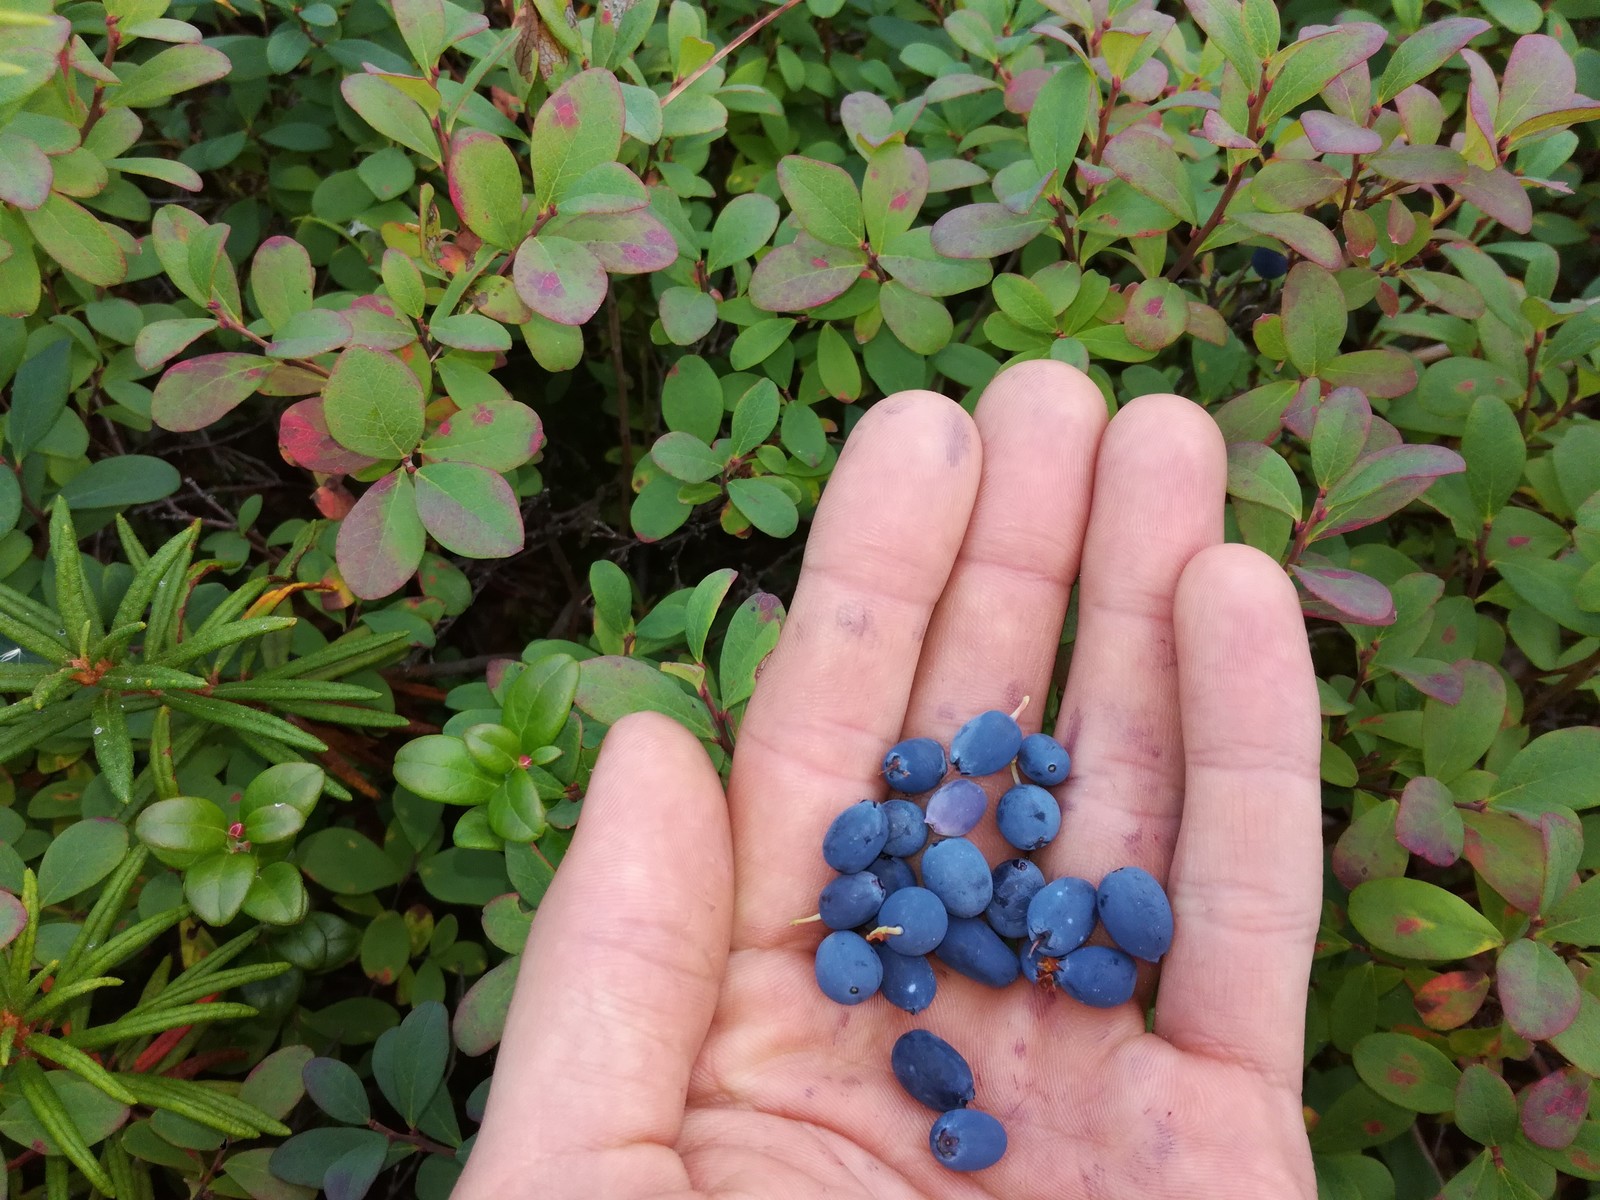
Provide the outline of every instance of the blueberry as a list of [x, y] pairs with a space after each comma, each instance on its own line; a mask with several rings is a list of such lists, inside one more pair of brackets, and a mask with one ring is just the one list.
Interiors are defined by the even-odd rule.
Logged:
[[1045, 880], [1039, 868], [1026, 858], [1014, 858], [998, 864], [992, 869], [993, 897], [985, 914], [991, 926], [1003, 937], [1014, 938], [1025, 937], [1027, 932], [1027, 908], [1034, 894], [1044, 886]]
[[957, 917], [976, 917], [984, 911], [992, 897], [992, 879], [989, 867], [981, 851], [970, 841], [957, 837], [938, 842], [924, 853], [921, 864], [924, 886], [938, 896], [950, 914]]
[[947, 1042], [926, 1030], [914, 1029], [900, 1035], [891, 1050], [891, 1066], [896, 1079], [912, 1098], [937, 1112], [962, 1108], [973, 1100], [975, 1092], [973, 1072], [963, 1056]]
[[1115, 1007], [1128, 1001], [1133, 995], [1137, 971], [1133, 959], [1121, 951], [1113, 948], [1095, 945], [1076, 949], [1062, 958], [1055, 976], [1057, 984], [1074, 999], [1086, 1005], [1099, 1008]]
[[847, 931], [836, 931], [828, 935], [819, 945], [815, 960], [815, 976], [819, 987], [826, 996], [840, 1004], [851, 1005], [862, 1003], [878, 990], [883, 976], [881, 963], [871, 944], [858, 934]]
[[1054, 988], [1057, 983], [1056, 976], [1059, 966], [1059, 960], [1053, 956], [1047, 955], [1041, 950], [1029, 943], [1024, 943], [1018, 952], [1020, 972], [1024, 979], [1031, 984]]
[[881, 855], [866, 869], [883, 883], [886, 895], [891, 894], [903, 888], [916, 886], [916, 876], [910, 865], [900, 858]]
[[955, 778], [940, 786], [927, 800], [926, 825], [939, 835], [946, 837], [963, 836], [977, 826], [987, 808], [988, 798], [983, 788], [970, 779]]
[[921, 887], [911, 887], [896, 891], [885, 900], [877, 912], [876, 924], [881, 929], [901, 929], [900, 933], [884, 935], [884, 944], [902, 955], [922, 955], [934, 950], [945, 937], [948, 926], [948, 916], [945, 906], [933, 892]]
[[880, 945], [875, 948], [882, 965], [883, 975], [880, 990], [885, 999], [895, 1006], [911, 1014], [919, 1013], [928, 1007], [936, 993], [936, 978], [927, 957], [902, 955]]
[[1013, 982], [1019, 974], [1020, 964], [1017, 955], [983, 919], [958, 918], [951, 920], [945, 937], [934, 953], [940, 960], [958, 972], [988, 986], [1002, 988]]
[[885, 779], [896, 790], [912, 794], [919, 794], [932, 790], [944, 776], [947, 766], [944, 748], [936, 739], [922, 737], [903, 740], [891, 748], [883, 758], [882, 772]]
[[1095, 889], [1085, 880], [1069, 876], [1050, 881], [1030, 901], [1027, 914], [1027, 936], [1038, 944], [1043, 953], [1058, 957], [1081, 946], [1093, 931], [1095, 920]]
[[1061, 815], [1059, 804], [1049, 792], [1034, 784], [1020, 784], [1007, 790], [997, 804], [996, 822], [1002, 836], [1017, 849], [1028, 851], [1039, 849], [1054, 839], [1060, 829]]
[[1173, 914], [1166, 894], [1158, 881], [1142, 868], [1127, 866], [1112, 872], [1104, 877], [1097, 893], [1097, 904], [1100, 921], [1118, 947], [1133, 957], [1155, 962], [1170, 949], [1173, 934]]
[[1022, 741], [1021, 731], [1012, 715], [991, 709], [972, 718], [951, 738], [950, 763], [961, 775], [978, 776], [991, 774], [1003, 770], [1015, 757]]
[[850, 929], [873, 919], [888, 893], [877, 876], [865, 871], [835, 877], [822, 891], [819, 901], [819, 913], [824, 924], [835, 930]]
[[1282, 276], [1288, 271], [1288, 258], [1278, 251], [1263, 247], [1253, 249], [1251, 265], [1262, 279], [1274, 279]]
[[946, 1168], [961, 1172], [979, 1171], [994, 1165], [1005, 1153], [1007, 1142], [1005, 1130], [998, 1119], [979, 1110], [963, 1108], [944, 1113], [936, 1120], [930, 1132], [930, 1146], [935, 1157]]
[[888, 837], [887, 819], [880, 804], [870, 800], [862, 800], [848, 807], [835, 818], [824, 835], [822, 846], [823, 856], [828, 865], [843, 875], [866, 869], [881, 852]]
[[884, 802], [881, 807], [887, 822], [888, 835], [882, 853], [893, 857], [904, 858], [912, 856], [922, 849], [926, 842], [928, 833], [922, 809], [912, 801], [896, 799]]
[[1043, 733], [1034, 733], [1023, 739], [1017, 754], [1017, 765], [1021, 773], [1033, 783], [1047, 787], [1058, 785], [1066, 780], [1070, 771], [1070, 757], [1067, 751], [1052, 737]]

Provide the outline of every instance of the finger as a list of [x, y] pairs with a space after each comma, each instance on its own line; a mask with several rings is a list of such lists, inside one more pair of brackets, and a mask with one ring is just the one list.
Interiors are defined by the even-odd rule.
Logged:
[[[879, 402], [862, 417], [848, 440], [819, 507], [790, 613], [740, 728], [730, 787], [738, 892], [735, 945], [768, 945], [794, 937], [788, 920], [812, 911], [826, 874], [817, 847], [833, 815], [855, 799], [882, 794], [881, 759], [901, 729], [924, 633], [955, 558], [972, 506], [983, 456], [971, 419], [956, 403], [929, 392], [906, 392]], [[807, 869], [774, 869], [799, 862]]]
[[1175, 911], [1175, 941], [1161, 973], [1154, 1030], [1181, 1048], [1244, 1062], [1284, 1086], [1298, 1088], [1302, 1066], [1304, 999], [1319, 916], [1322, 878], [1320, 819], [1320, 717], [1315, 678], [1295, 589], [1277, 563], [1244, 546], [1222, 546], [1201, 553], [1184, 573], [1176, 600], [1179, 674], [1187, 773], [1183, 819], [1168, 884]]
[[[1096, 452], [1107, 421], [1106, 404], [1097, 384], [1073, 367], [1051, 361], [1034, 361], [1001, 372], [985, 390], [974, 414], [983, 447], [983, 467], [976, 503], [957, 559], [928, 631], [904, 732], [945, 739], [968, 718], [991, 707], [1011, 711], [1027, 696], [1031, 702], [1019, 718], [1025, 728], [1038, 729], [1055, 661], [1072, 583], [1077, 573], [1087, 520]], [[1011, 780], [994, 780], [998, 792]], [[1002, 848], [996, 834], [991, 851]]]
[[1112, 420], [1101, 443], [1079, 587], [1078, 620], [1057, 735], [1072, 755], [1072, 774], [1062, 791], [1063, 832], [1045, 853], [1050, 868], [1097, 880], [1117, 866], [1135, 864], [1164, 876], [1181, 808], [1183, 770], [1171, 601], [1184, 566], [1200, 549], [1221, 542], [1226, 473], [1225, 447], [1214, 422], [1199, 406], [1173, 395], [1151, 395], [1132, 400]]
[[731, 850], [720, 781], [697, 741], [670, 719], [646, 713], [623, 718], [609, 731], [584, 803], [584, 818], [533, 923], [503, 1035], [485, 1119], [457, 1198], [467, 1200], [525, 1194], [532, 1180], [549, 1197], [645, 1197], [688, 1188], [676, 1153], [691, 1065], [706, 1035], [726, 963], [732, 908]]

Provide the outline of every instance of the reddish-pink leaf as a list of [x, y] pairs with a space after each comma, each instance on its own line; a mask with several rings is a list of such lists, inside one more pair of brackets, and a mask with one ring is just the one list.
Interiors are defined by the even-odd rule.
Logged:
[[518, 295], [537, 313], [559, 324], [575, 326], [584, 324], [598, 310], [606, 295], [607, 279], [601, 264], [585, 246], [564, 237], [554, 237], [541, 234], [525, 240], [518, 250], [513, 269], [513, 278]]
[[[1436, 477], [1462, 472], [1466, 466], [1459, 454], [1445, 446], [1393, 445], [1366, 455], [1349, 475], [1331, 490], [1326, 501], [1327, 516], [1325, 526], [1317, 532], [1319, 536], [1330, 536], [1360, 528], [1389, 516], [1426, 491]], [[1380, 428], [1376, 419], [1372, 425], [1375, 431]]]
[[1455, 862], [1462, 852], [1464, 835], [1463, 823], [1450, 790], [1437, 780], [1425, 775], [1409, 780], [1402, 793], [1395, 827], [1397, 840], [1411, 852], [1435, 866], [1448, 866]]
[[18, 936], [27, 925], [28, 917], [26, 908], [16, 896], [8, 892], [0, 892], [0, 948], [8, 945]]
[[1207, 141], [1222, 148], [1248, 150], [1255, 149], [1255, 143], [1232, 127], [1216, 109], [1207, 109], [1202, 120], [1202, 134]]
[[240, 353], [218, 353], [190, 359], [177, 364], [164, 374], [154, 390], [151, 406], [151, 418], [160, 427], [176, 432], [188, 432], [206, 427], [225, 415], [255, 392], [274, 364], [263, 356]]
[[1536, 913], [1542, 896], [1545, 863], [1542, 834], [1534, 825], [1508, 813], [1493, 811], [1477, 812], [1469, 810], [1461, 814], [1465, 829], [1463, 855], [1486, 881], [1512, 906], [1523, 913]]
[[1371, 879], [1404, 876], [1409, 860], [1406, 849], [1396, 839], [1396, 801], [1384, 799], [1348, 826], [1336, 843], [1331, 855], [1331, 870], [1341, 885], [1350, 890]]
[[751, 303], [764, 311], [779, 312], [801, 311], [824, 304], [842, 294], [860, 277], [866, 264], [866, 255], [860, 249], [827, 245], [801, 232], [794, 242], [771, 251], [762, 258], [752, 275], [748, 291]]
[[1130, 290], [1124, 316], [1124, 327], [1130, 342], [1140, 348], [1155, 351], [1170, 345], [1183, 333], [1188, 321], [1188, 300], [1175, 283], [1159, 278], [1140, 281]]
[[352, 328], [351, 345], [377, 350], [398, 350], [418, 340], [415, 325], [386, 298], [374, 294], [357, 297], [344, 312]]
[[1302, 213], [1273, 213], [1241, 211], [1233, 215], [1237, 223], [1255, 232], [1274, 238], [1310, 261], [1329, 270], [1337, 270], [1344, 265], [1344, 256], [1332, 232], [1319, 221]]
[[441, 545], [458, 554], [476, 558], [503, 558], [520, 550], [524, 543], [523, 522], [516, 497], [507, 481], [495, 471], [463, 462], [432, 462], [414, 472], [417, 511], [425, 528]]
[[1370, 397], [1389, 399], [1404, 395], [1416, 387], [1417, 373], [1413, 359], [1400, 351], [1388, 349], [1355, 350], [1339, 356], [1325, 365], [1322, 374], [1324, 379], [1336, 387], [1345, 386], [1358, 388]]
[[1415, 989], [1413, 1002], [1424, 1024], [1431, 1029], [1443, 1031], [1462, 1027], [1476, 1015], [1488, 993], [1491, 981], [1488, 974], [1480, 970], [1465, 969], [1438, 975]]
[[468, 129], [457, 132], [453, 139], [449, 168], [449, 189], [452, 203], [464, 225], [492, 245], [505, 249], [514, 246], [524, 230], [522, 176], [517, 159], [502, 140], [483, 130]]
[[1503, 168], [1487, 171], [1470, 166], [1465, 176], [1453, 185], [1457, 193], [1480, 210], [1515, 232], [1527, 234], [1532, 228], [1532, 204], [1527, 192], [1520, 181]]
[[1040, 218], [1017, 216], [999, 204], [982, 203], [959, 207], [944, 214], [932, 227], [932, 246], [939, 254], [959, 259], [984, 259], [996, 257], [1021, 247], [1047, 228], [1051, 222]]
[[16, 134], [0, 131], [0, 200], [23, 210], [36, 210], [49, 198], [53, 176], [51, 161], [35, 142]]
[[1376, 174], [1395, 181], [1423, 185], [1455, 184], [1465, 176], [1469, 164], [1462, 154], [1446, 146], [1392, 144], [1380, 153], [1371, 156], [1366, 162]]
[[1494, 123], [1494, 135], [1501, 136], [1535, 117], [1567, 107], [1575, 100], [1576, 74], [1573, 58], [1556, 38], [1543, 34], [1531, 34], [1519, 38], [1509, 54], [1501, 85], [1501, 93]]
[[327, 428], [321, 395], [298, 401], [285, 411], [280, 421], [279, 440], [280, 452], [286, 461], [312, 471], [328, 475], [345, 475], [371, 465], [378, 460], [350, 452], [333, 439]]
[[1145, 124], [1134, 124], [1115, 135], [1105, 147], [1102, 162], [1138, 192], [1188, 224], [1197, 224], [1196, 204], [1191, 181], [1170, 141]]
[[1580, 1009], [1582, 994], [1577, 981], [1561, 958], [1546, 944], [1522, 937], [1500, 953], [1496, 966], [1496, 986], [1507, 1024], [1521, 1036], [1531, 1041], [1547, 1040], [1560, 1034], [1575, 1020]]
[[1312, 110], [1301, 114], [1300, 120], [1308, 141], [1318, 153], [1347, 155], [1370, 154], [1383, 148], [1384, 138], [1374, 130], [1357, 125], [1345, 118], [1326, 111]]
[[582, 214], [552, 226], [550, 232], [569, 240], [583, 244], [610, 274], [638, 274], [664, 270], [672, 265], [678, 257], [678, 245], [670, 231], [648, 209], [622, 213], [598, 213]]
[[1526, 1137], [1535, 1144], [1550, 1149], [1560, 1149], [1572, 1144], [1587, 1115], [1591, 1088], [1591, 1078], [1579, 1068], [1569, 1065], [1544, 1076], [1527, 1087], [1522, 1093], [1521, 1126]]
[[1393, 674], [1409, 683], [1423, 694], [1451, 704], [1458, 704], [1464, 693], [1464, 686], [1461, 674], [1455, 666], [1437, 660], [1425, 659], [1411, 659], [1393, 663], [1388, 667]]
[[420, 561], [426, 541], [410, 476], [403, 469], [387, 475], [365, 491], [339, 527], [336, 543], [336, 560], [341, 574], [352, 592], [361, 599], [379, 599], [399, 589], [414, 574]]
[[[1395, 621], [1394, 601], [1387, 587], [1377, 580], [1355, 571], [1331, 567], [1316, 567], [1297, 564], [1290, 569], [1307, 592], [1332, 613], [1333, 619], [1356, 624], [1387, 625]], [[1320, 609], [1313, 615], [1324, 615]]]

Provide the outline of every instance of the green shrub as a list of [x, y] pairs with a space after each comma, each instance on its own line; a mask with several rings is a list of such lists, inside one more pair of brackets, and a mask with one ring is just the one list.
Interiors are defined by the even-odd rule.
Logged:
[[1212, 410], [1230, 445], [1228, 533], [1279, 558], [1301, 586], [1322, 677], [1330, 869], [1308, 1023], [1306, 1106], [1325, 1196], [1574, 1196], [1600, 1175], [1600, 1125], [1586, 1116], [1600, 1049], [1600, 733], [1593, 726], [1600, 637], [1600, 285], [1594, 284], [1600, 9], [1592, 0], [1482, 0], [1427, 21], [1417, 0], [1372, 8], [1195, 0], [1178, 16], [1137, 0], [805, 1], [535, 3], [473, 12], [474, 1], [0, 0], [0, 381], [7, 389], [0, 476], [0, 696], [0, 1134], [9, 1139], [8, 1194], [292, 1196], [446, 1195], [467, 1149], [528, 923], [565, 849], [605, 727], [629, 710], [661, 710], [695, 731], [724, 770], [761, 661], [776, 641], [797, 538], [863, 405], [905, 387], [975, 394], [1008, 361], [1049, 356], [1087, 369], [1112, 406], [1153, 390], [1188, 393]]

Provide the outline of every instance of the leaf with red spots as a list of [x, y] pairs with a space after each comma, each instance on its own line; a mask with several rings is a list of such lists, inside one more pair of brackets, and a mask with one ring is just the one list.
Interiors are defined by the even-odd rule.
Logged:
[[1396, 839], [1409, 850], [1435, 866], [1448, 866], [1458, 859], [1463, 847], [1464, 828], [1451, 791], [1433, 777], [1420, 776], [1408, 782], [1401, 796], [1396, 824]]
[[1439, 961], [1463, 958], [1504, 944], [1504, 936], [1488, 919], [1461, 898], [1433, 884], [1411, 878], [1390, 878], [1366, 882], [1352, 892], [1348, 912], [1352, 924], [1374, 949], [1396, 957], [1420, 961]]
[[396, 470], [368, 488], [339, 526], [336, 544], [336, 560], [346, 584], [355, 595], [363, 599], [380, 599], [399, 589], [416, 572], [426, 542], [409, 474]]
[[1500, 954], [1496, 967], [1496, 985], [1507, 1025], [1529, 1041], [1549, 1040], [1567, 1029], [1578, 1016], [1581, 999], [1579, 984], [1563, 961], [1548, 945], [1524, 938], [1513, 943]]
[[607, 272], [614, 274], [640, 274], [664, 270], [675, 262], [679, 253], [678, 243], [666, 226], [648, 209], [622, 213], [589, 213], [552, 223], [548, 232], [582, 244], [593, 254]]
[[1489, 885], [1514, 908], [1529, 915], [1536, 912], [1543, 892], [1544, 874], [1543, 839], [1538, 829], [1528, 822], [1506, 813], [1492, 811], [1476, 812], [1468, 810], [1461, 813], [1465, 828], [1463, 854]]
[[1319, 1115], [1319, 1119], [1309, 1132], [1312, 1149], [1319, 1154], [1354, 1151], [1388, 1142], [1402, 1134], [1415, 1120], [1414, 1112], [1381, 1097], [1363, 1083], [1357, 1081]]
[[1382, 626], [1394, 623], [1395, 613], [1393, 598], [1387, 587], [1377, 580], [1362, 573], [1342, 568], [1296, 564], [1290, 570], [1311, 598], [1302, 605], [1308, 614], [1328, 617], [1345, 623]]
[[1175, 284], [1159, 277], [1138, 282], [1129, 292], [1123, 323], [1130, 342], [1141, 349], [1160, 350], [1173, 343], [1182, 335], [1188, 321], [1188, 301], [1181, 289]]
[[1570, 1145], [1577, 1136], [1587, 1114], [1590, 1099], [1591, 1081], [1588, 1075], [1571, 1066], [1566, 1066], [1541, 1078], [1524, 1090], [1522, 1095], [1521, 1126], [1524, 1133], [1534, 1144], [1550, 1149], [1561, 1149]]
[[231, 411], [255, 392], [274, 364], [263, 356], [241, 353], [216, 353], [185, 360], [171, 367], [156, 385], [151, 403], [151, 418], [161, 428], [177, 432], [189, 432], [206, 427]]
[[603, 70], [586, 70], [568, 80], [546, 99], [536, 115], [530, 141], [530, 159], [537, 207], [560, 205], [586, 173], [602, 163], [616, 161], [623, 138], [624, 108], [621, 88], [613, 73]]
[[862, 203], [867, 237], [875, 250], [881, 251], [890, 240], [911, 228], [929, 191], [929, 173], [926, 161], [919, 151], [900, 142], [891, 142], [877, 148], [869, 159], [862, 186]]
[[1388, 663], [1388, 670], [1411, 685], [1424, 695], [1453, 704], [1459, 702], [1465, 692], [1460, 674], [1451, 664], [1428, 658], [1410, 658]]
[[279, 449], [286, 462], [327, 475], [346, 475], [370, 465], [379, 460], [347, 450], [335, 440], [328, 429], [323, 409], [323, 397], [317, 396], [297, 402], [284, 412], [280, 420]]
[[560, 325], [581, 326], [592, 317], [604, 300], [607, 286], [606, 274], [597, 258], [583, 245], [563, 237], [540, 234], [526, 239], [518, 249], [513, 269], [513, 278], [518, 295], [537, 313]]
[[1020, 248], [1050, 226], [1049, 219], [1018, 216], [999, 204], [981, 203], [955, 208], [941, 216], [932, 228], [932, 248], [940, 255], [958, 259], [990, 259]]
[[1489, 990], [1490, 978], [1486, 972], [1468, 969], [1439, 974], [1415, 989], [1413, 1002], [1424, 1024], [1431, 1029], [1445, 1031], [1463, 1026], [1477, 1014]]
[[1363, 1082], [1380, 1096], [1411, 1111], [1433, 1113], [1448, 1111], [1454, 1107], [1456, 1089], [1461, 1077], [1460, 1071], [1440, 1050], [1418, 1038], [1391, 1032], [1377, 1032], [1364, 1037], [1355, 1045], [1352, 1055], [1354, 1065]]
[[822, 305], [844, 293], [861, 275], [867, 261], [865, 252], [857, 249], [826, 244], [802, 233], [791, 243], [771, 251], [757, 264], [749, 286], [749, 299], [756, 307], [768, 311], [801, 311]]
[[843, 247], [858, 247], [862, 242], [864, 229], [861, 197], [851, 176], [840, 166], [790, 154], [779, 161], [777, 179], [800, 227], [819, 241]]
[[524, 545], [523, 523], [516, 496], [504, 478], [496, 472], [466, 462], [432, 462], [414, 472], [417, 511], [425, 530], [450, 551], [472, 558], [498, 558], [518, 552]]
[[1395, 831], [1397, 801], [1383, 800], [1369, 809], [1349, 825], [1334, 847], [1331, 857], [1332, 872], [1346, 889], [1353, 889], [1369, 879], [1403, 876], [1409, 860], [1406, 848], [1397, 841]]
[[543, 446], [545, 439], [541, 421], [532, 408], [517, 401], [487, 401], [473, 404], [447, 418], [420, 446], [421, 455], [428, 460], [472, 463], [499, 472], [511, 471], [531, 459]]

